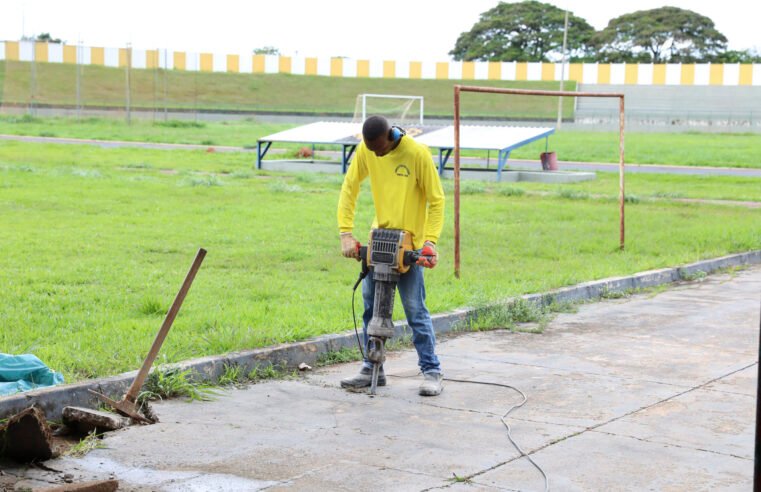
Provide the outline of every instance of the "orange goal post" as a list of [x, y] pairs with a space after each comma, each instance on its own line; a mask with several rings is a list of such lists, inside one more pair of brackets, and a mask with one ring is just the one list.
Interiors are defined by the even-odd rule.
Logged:
[[454, 256], [455, 277], [460, 278], [460, 96], [462, 92], [524, 95], [529, 96], [574, 97], [619, 98], [619, 215], [620, 219], [619, 236], [619, 246], [622, 251], [625, 243], [624, 208], [625, 199], [624, 187], [624, 93], [583, 92], [515, 89], [473, 86], [454, 85], [454, 209], [455, 213], [454, 222]]

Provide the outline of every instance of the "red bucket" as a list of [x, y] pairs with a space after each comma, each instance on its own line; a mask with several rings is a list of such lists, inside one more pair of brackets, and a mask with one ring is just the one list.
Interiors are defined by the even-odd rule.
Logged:
[[540, 160], [542, 165], [542, 169], [546, 171], [554, 171], [558, 170], [557, 156], [555, 151], [551, 151], [549, 152], [542, 152], [540, 155]]

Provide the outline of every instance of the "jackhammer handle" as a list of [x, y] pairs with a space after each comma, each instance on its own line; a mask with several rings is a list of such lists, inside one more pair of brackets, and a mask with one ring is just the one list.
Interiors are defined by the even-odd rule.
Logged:
[[126, 400], [134, 402], [144, 382], [181, 306], [203, 261], [207, 251], [200, 247], [197, 254], [173, 303], [172, 304], [144, 362], [138, 374], [130, 387], [125, 397]]
[[418, 251], [406, 251], [404, 254], [404, 265], [411, 265], [416, 263], [421, 258], [433, 259], [436, 256], [427, 255], [423, 255]]
[[358, 256], [357, 260], [361, 262], [361, 271], [358, 278], [353, 287], [353, 290], [356, 290], [359, 285], [362, 281], [369, 273], [369, 268], [367, 262], [367, 246], [362, 246], [358, 243], [357, 249], [358, 253]]

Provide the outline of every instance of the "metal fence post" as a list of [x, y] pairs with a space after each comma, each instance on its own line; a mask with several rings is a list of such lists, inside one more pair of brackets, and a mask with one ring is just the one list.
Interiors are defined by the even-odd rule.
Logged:
[[126, 90], [126, 99], [125, 103], [126, 107], [126, 121], [129, 126], [131, 123], [131, 78], [130, 74], [131, 64], [131, 44], [128, 42], [126, 50], [125, 74], [126, 80], [125, 84]]

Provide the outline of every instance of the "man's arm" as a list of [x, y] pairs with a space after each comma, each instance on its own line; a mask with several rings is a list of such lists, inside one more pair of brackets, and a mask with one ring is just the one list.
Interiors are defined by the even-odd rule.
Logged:
[[340, 234], [342, 254], [346, 257], [358, 258], [358, 248], [359, 244], [352, 234], [354, 223], [354, 217], [357, 198], [362, 180], [367, 176], [367, 172], [364, 159], [360, 158], [360, 152], [357, 152], [348, 170], [343, 182], [339, 198], [337, 217]]
[[340, 233], [351, 232], [354, 227], [354, 218], [357, 198], [359, 193], [361, 182], [367, 177], [367, 171], [364, 159], [360, 158], [359, 148], [347, 171], [342, 185], [338, 203], [337, 218]]

